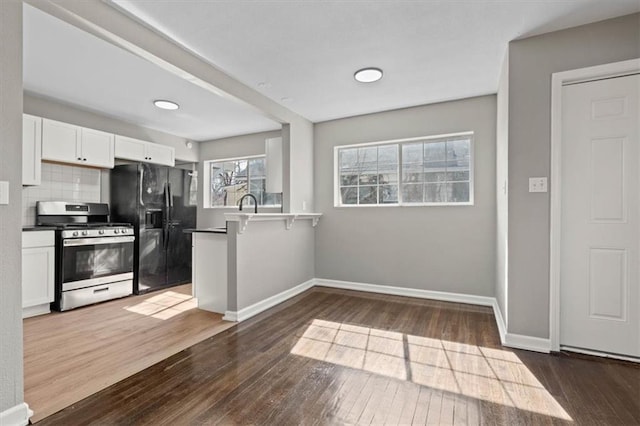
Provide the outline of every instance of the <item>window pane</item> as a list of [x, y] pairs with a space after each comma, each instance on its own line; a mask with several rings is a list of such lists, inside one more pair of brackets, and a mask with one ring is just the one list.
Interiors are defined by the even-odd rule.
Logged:
[[404, 203], [423, 203], [423, 184], [403, 184], [402, 189], [402, 198]]
[[424, 156], [425, 168], [444, 168], [446, 163], [446, 142], [430, 142], [424, 144]]
[[392, 203], [398, 203], [398, 187], [395, 185], [383, 185], [379, 187], [379, 199], [381, 204]]
[[424, 202], [429, 203], [442, 203], [447, 201], [445, 192], [447, 188], [446, 184], [437, 183], [435, 184], [426, 184], [424, 190]]
[[390, 168], [397, 169], [398, 159], [398, 149], [397, 145], [388, 145], [384, 146], [378, 146], [378, 161], [380, 169], [385, 169]]
[[340, 170], [353, 170], [357, 161], [357, 148], [353, 148], [351, 149], [342, 149], [339, 151], [340, 163]]
[[402, 145], [402, 157], [403, 165], [411, 163], [418, 163], [422, 164], [423, 160], [423, 143], [410, 143]]
[[378, 176], [377, 173], [373, 172], [363, 172], [360, 176], [359, 181], [360, 185], [373, 185], [377, 184], [378, 180]]
[[356, 187], [347, 187], [339, 189], [341, 190], [341, 203], [344, 204], [357, 204], [358, 198], [358, 188]]
[[250, 192], [257, 198], [259, 206], [263, 204], [263, 197], [265, 189], [266, 179], [250, 179]]
[[377, 186], [359, 186], [359, 204], [377, 204]]
[[257, 158], [249, 160], [249, 173], [251, 179], [255, 178], [264, 177], [266, 176], [265, 169], [265, 162], [264, 158]]
[[448, 202], [469, 202], [469, 185], [468, 181], [463, 183], [455, 183], [447, 184]]
[[398, 180], [398, 176], [396, 171], [394, 170], [393, 172], [383, 173], [381, 172], [378, 176], [378, 183], [381, 184], [392, 183], [396, 183]]
[[423, 174], [423, 167], [422, 163], [417, 164], [413, 163], [411, 164], [407, 164], [403, 163], [402, 174], [403, 178], [403, 182], [423, 182], [424, 177]]
[[469, 179], [469, 172], [468, 170], [464, 171], [453, 171], [452, 172], [450, 168], [448, 168], [447, 177], [446, 181], [468, 181]]
[[236, 178], [244, 177], [246, 178], [248, 174], [248, 161], [246, 160], [239, 160], [235, 162], [234, 161], [234, 166]]
[[357, 185], [358, 181], [358, 175], [356, 174], [342, 174], [340, 180], [340, 185], [342, 186]]
[[264, 196], [264, 205], [267, 206], [281, 205], [281, 194], [277, 193], [265, 193]]
[[470, 159], [470, 139], [463, 139], [461, 140], [455, 140], [447, 142], [447, 166], [451, 168], [456, 167], [463, 169], [469, 169]]
[[425, 182], [429, 182], [433, 183], [437, 182], [441, 182], [445, 181], [447, 177], [445, 173], [441, 171], [436, 172], [430, 171], [433, 169], [429, 169], [429, 171], [425, 171], [424, 178]]

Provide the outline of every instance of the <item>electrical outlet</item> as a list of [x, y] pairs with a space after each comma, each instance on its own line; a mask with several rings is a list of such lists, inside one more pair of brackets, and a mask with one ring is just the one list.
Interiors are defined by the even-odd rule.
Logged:
[[529, 178], [529, 191], [530, 193], [535, 192], [539, 192], [546, 193], [547, 191], [547, 178], [545, 177], [533, 177]]
[[9, 182], [7, 181], [0, 181], [0, 205], [8, 205], [9, 203]]

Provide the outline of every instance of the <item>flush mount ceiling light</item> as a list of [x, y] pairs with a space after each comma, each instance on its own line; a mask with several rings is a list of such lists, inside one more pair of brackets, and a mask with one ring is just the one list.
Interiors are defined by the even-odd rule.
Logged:
[[165, 100], [154, 100], [153, 102], [156, 107], [167, 110], [177, 110], [180, 106], [176, 103], [171, 101]]
[[381, 79], [383, 75], [382, 69], [372, 67], [368, 67], [359, 70], [354, 73], [354, 77], [357, 81], [365, 83], [369, 83], [377, 81]]

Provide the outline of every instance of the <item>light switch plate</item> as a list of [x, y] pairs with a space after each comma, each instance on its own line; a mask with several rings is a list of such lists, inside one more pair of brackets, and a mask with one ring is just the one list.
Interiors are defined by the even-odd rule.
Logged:
[[0, 205], [8, 205], [9, 203], [9, 182], [7, 181], [0, 181]]
[[546, 193], [548, 189], [547, 188], [547, 177], [533, 177], [529, 178], [529, 192], [539, 192]]

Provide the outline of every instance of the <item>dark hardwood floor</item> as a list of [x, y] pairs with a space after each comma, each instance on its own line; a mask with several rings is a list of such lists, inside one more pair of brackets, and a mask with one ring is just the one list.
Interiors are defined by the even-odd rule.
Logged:
[[231, 424], [291, 425], [302, 424], [470, 424], [507, 425], [532, 424], [627, 425], [640, 424], [640, 368], [633, 364], [514, 350], [501, 347], [492, 311], [483, 307], [319, 288], [315, 288], [287, 302], [187, 349], [153, 366], [39, 422], [44, 425], [176, 425]]

